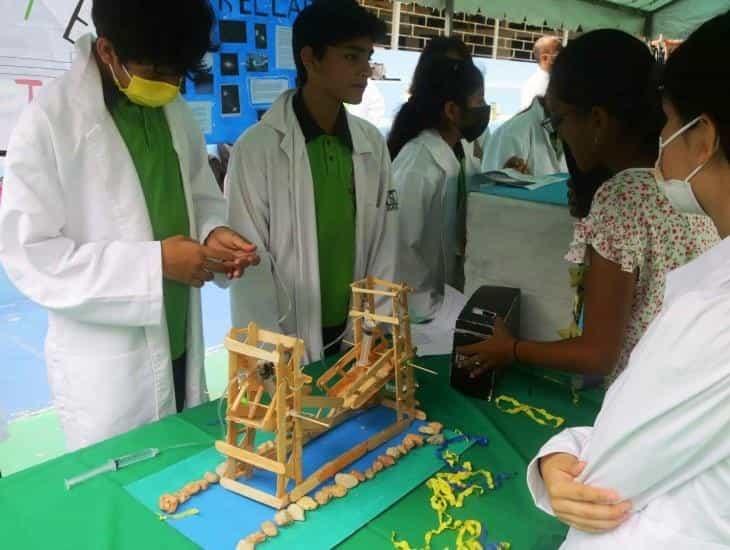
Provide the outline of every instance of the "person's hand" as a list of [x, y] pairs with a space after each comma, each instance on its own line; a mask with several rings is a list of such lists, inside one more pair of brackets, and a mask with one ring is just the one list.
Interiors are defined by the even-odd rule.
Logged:
[[527, 175], [531, 174], [530, 173], [528, 166], [525, 160], [515, 156], [514, 156], [505, 161], [504, 168], [513, 169], [523, 174]]
[[556, 453], [540, 458], [539, 466], [550, 500], [553, 511], [560, 520], [570, 526], [582, 531], [597, 533], [613, 530], [624, 522], [630, 516], [631, 502], [622, 501], [615, 491], [593, 487], [576, 481], [586, 464], [580, 461], [573, 455], [566, 453]]
[[257, 247], [253, 244], [231, 229], [226, 227], [219, 227], [212, 231], [207, 238], [205, 242], [206, 246], [213, 250], [232, 254], [234, 258], [234, 268], [226, 272], [229, 279], [240, 278], [247, 267], [260, 264], [260, 258], [256, 252]]
[[469, 358], [461, 363], [461, 367], [472, 369], [469, 374], [470, 378], [475, 378], [487, 370], [497, 368], [502, 368], [510, 365], [515, 361], [514, 350], [516, 340], [509, 331], [501, 318], [496, 318], [493, 335], [484, 341], [474, 344], [457, 348], [456, 352]]
[[161, 244], [163, 272], [165, 278], [198, 288], [202, 287], [204, 283], [213, 279], [213, 273], [227, 273], [236, 269], [235, 256], [229, 252], [218, 250], [202, 245], [198, 242], [183, 236], [176, 236], [163, 240]]

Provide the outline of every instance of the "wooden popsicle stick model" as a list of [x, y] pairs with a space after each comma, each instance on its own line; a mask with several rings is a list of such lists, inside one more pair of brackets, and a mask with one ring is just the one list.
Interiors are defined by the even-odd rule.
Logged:
[[[417, 407], [408, 301], [409, 287], [369, 277], [351, 284], [352, 306], [349, 316], [353, 323], [354, 341], [350, 350], [318, 379], [315, 384], [324, 395], [311, 395], [312, 378], [303, 374], [300, 363], [304, 355], [304, 344], [302, 340], [263, 330], [252, 323], [245, 329], [232, 329], [224, 343], [229, 353], [228, 400], [226, 415], [227, 433], [226, 440], [216, 442], [216, 449], [228, 458], [222, 472], [221, 487], [280, 510], [295, 502], [363, 456], [408, 428], [414, 419], [424, 417]], [[396, 410], [396, 419], [393, 424], [330, 461], [305, 479], [302, 465], [304, 444], [338, 425], [357, 412], [382, 404]], [[246, 485], [238, 478], [249, 476], [255, 468], [275, 473], [276, 491], [270, 494]], [[273, 433], [272, 444], [254, 448], [256, 432]], [[375, 313], [376, 299], [390, 303], [390, 311]], [[387, 395], [386, 386], [394, 382], [395, 395]], [[386, 338], [383, 326], [388, 326], [392, 337]]]

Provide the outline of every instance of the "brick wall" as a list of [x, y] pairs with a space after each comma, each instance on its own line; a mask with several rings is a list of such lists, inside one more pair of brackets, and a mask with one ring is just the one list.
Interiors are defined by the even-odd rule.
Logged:
[[[402, 3], [399, 45], [400, 49], [420, 51], [431, 37], [444, 35], [445, 23], [445, 16], [443, 12], [418, 5]], [[505, 21], [500, 21], [497, 58], [524, 61], [531, 61], [533, 45], [537, 39], [546, 34], [550, 34], [562, 37], [562, 30]], [[479, 14], [468, 14], [458, 13], [454, 15], [452, 34], [462, 39], [471, 49], [474, 57], [492, 57], [494, 49], [495, 19]], [[357, 0], [389, 25], [389, 30], [392, 20], [392, 0]], [[390, 47], [390, 33], [383, 45]]]

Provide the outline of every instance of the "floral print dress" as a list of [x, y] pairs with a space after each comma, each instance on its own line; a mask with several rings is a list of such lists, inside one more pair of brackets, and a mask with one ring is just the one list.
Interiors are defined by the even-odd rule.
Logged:
[[612, 374], [608, 376], [607, 383], [611, 383], [626, 367], [632, 350], [661, 309], [664, 295], [666, 274], [699, 256], [719, 241], [719, 236], [710, 218], [683, 214], [673, 208], [649, 169], [633, 169], [621, 172], [602, 185], [596, 193], [588, 216], [575, 223], [573, 240], [566, 258], [570, 263], [585, 264], [587, 246], [605, 259], [619, 265], [623, 271], [637, 274], [636, 284], [630, 318], [621, 352]]

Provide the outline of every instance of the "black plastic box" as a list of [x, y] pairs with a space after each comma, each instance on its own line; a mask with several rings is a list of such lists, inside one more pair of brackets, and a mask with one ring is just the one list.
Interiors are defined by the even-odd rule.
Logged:
[[470, 368], [459, 368], [460, 363], [467, 358], [455, 352], [457, 347], [473, 344], [485, 340], [493, 334], [495, 319], [501, 317], [513, 335], [518, 338], [520, 333], [520, 303], [521, 291], [518, 289], [503, 287], [483, 286], [474, 293], [467, 303], [456, 322], [451, 360], [450, 384], [461, 393], [474, 397], [486, 399], [491, 398], [497, 380], [496, 373], [490, 369], [475, 378], [469, 378]]

